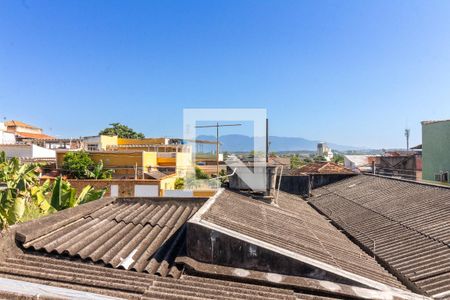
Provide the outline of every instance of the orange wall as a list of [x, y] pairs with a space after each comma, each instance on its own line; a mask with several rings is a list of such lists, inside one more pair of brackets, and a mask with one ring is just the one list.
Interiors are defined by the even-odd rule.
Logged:
[[159, 144], [164, 144], [165, 142], [165, 138], [150, 138], [138, 139], [134, 139], [118, 138], [118, 145], [140, 145]]

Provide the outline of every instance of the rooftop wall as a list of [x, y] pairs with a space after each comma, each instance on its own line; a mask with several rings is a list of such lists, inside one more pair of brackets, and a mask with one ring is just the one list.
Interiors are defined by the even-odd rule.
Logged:
[[0, 145], [0, 151], [5, 151], [7, 157], [12, 158], [10, 157], [29, 158], [56, 158], [55, 150], [47, 149], [36, 145], [14, 144], [9, 145]]
[[425, 123], [422, 124], [422, 166], [423, 171], [422, 176], [425, 180], [435, 180], [435, 174], [442, 172], [450, 172], [450, 121], [445, 122]]
[[166, 144], [166, 138], [152, 138], [136, 139], [118, 138], [117, 140], [117, 144], [120, 145], [141, 145], [160, 144]]

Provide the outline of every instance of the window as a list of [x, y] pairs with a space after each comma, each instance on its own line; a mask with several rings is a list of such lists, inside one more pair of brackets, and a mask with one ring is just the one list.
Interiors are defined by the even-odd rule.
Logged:
[[87, 150], [90, 151], [97, 151], [98, 149], [98, 144], [87, 144]]
[[449, 173], [447, 172], [443, 172], [445, 173], [442, 173], [441, 177], [441, 181], [444, 182], [448, 182]]
[[448, 171], [446, 172], [442, 172], [438, 174], [435, 174], [435, 181], [446, 182], [450, 181], [448, 180], [449, 176], [449, 172]]

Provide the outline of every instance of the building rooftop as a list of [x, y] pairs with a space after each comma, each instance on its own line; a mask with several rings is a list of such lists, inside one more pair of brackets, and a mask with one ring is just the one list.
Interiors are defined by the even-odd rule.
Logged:
[[430, 120], [422, 121], [421, 124], [423, 125], [427, 125], [436, 123], [445, 122], [450, 122], [450, 119], [445, 119], [447, 120]]
[[341, 165], [335, 164], [337, 163], [327, 162], [318, 162], [316, 163], [310, 163], [306, 165], [300, 167], [296, 169], [292, 169], [288, 174], [289, 175], [294, 175], [315, 174], [352, 174], [354, 173], [350, 170]]
[[269, 156], [269, 164], [272, 165], [280, 165], [288, 167], [290, 167], [290, 157], [283, 157], [273, 156]]
[[[418, 295], [410, 292], [394, 277], [299, 197], [281, 192], [275, 206], [239, 193], [223, 189], [210, 199], [178, 198], [105, 198], [26, 223], [13, 226], [3, 234], [0, 243], [0, 298], [20, 295], [37, 296], [41, 299], [61, 299], [70, 294], [72, 298], [101, 299], [119, 298], [132, 299], [378, 299], [418, 299]], [[11, 286], [20, 286], [15, 291]]]
[[10, 127], [20, 127], [32, 129], [36, 129], [39, 130], [40, 128], [30, 125], [20, 121], [15, 120], [12, 120], [4, 122], [5, 126]]
[[99, 200], [103, 206], [80, 217], [73, 218], [65, 222], [63, 226], [38, 235], [32, 230], [30, 232], [19, 230], [18, 233], [25, 249], [33, 249], [73, 257], [77, 257], [116, 268], [120, 268], [164, 276], [179, 277], [181, 271], [174, 266], [174, 259], [183, 248], [184, 232], [181, 228], [188, 218], [194, 214], [204, 202], [204, 199], [164, 198], [136, 199], [116, 199], [111, 198]]
[[337, 275], [345, 277], [347, 273], [357, 275], [351, 279], [361, 276], [385, 284], [401, 288], [402, 286], [399, 281], [380, 266], [377, 262], [349, 240], [344, 234], [340, 233], [304, 201], [299, 201], [298, 197], [282, 192], [278, 199], [280, 206], [269, 205], [262, 201], [256, 200], [235, 192], [225, 190], [215, 201], [207, 211], [201, 216], [201, 220], [224, 228], [227, 232], [231, 231], [237, 236], [246, 240], [254, 240], [256, 244], [268, 246], [282, 250], [285, 254], [297, 260], [304, 261]]
[[345, 231], [363, 247], [381, 261], [408, 286], [418, 292], [437, 298], [446, 298], [450, 296], [450, 233], [448, 229], [450, 224], [450, 188], [403, 180], [366, 175], [359, 175], [315, 190], [310, 202], [319, 210]]
[[54, 140], [55, 138], [46, 134], [40, 134], [21, 132], [13, 132], [17, 137], [25, 139], [29, 139], [46, 140]]

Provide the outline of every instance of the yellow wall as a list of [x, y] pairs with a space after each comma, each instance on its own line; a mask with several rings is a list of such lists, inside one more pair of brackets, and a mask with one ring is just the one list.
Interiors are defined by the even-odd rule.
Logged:
[[217, 191], [215, 190], [194, 190], [193, 193], [194, 197], [208, 197], [208, 198], [213, 196]]
[[61, 152], [57, 151], [56, 154], [56, 166], [57, 168], [61, 168], [63, 164], [64, 155], [68, 152], [67, 151]]
[[142, 154], [142, 166], [147, 167], [156, 167], [157, 165], [157, 153], [155, 152], [149, 152], [143, 151]]
[[193, 167], [192, 160], [192, 153], [190, 152], [177, 152], [176, 155], [176, 168], [178, 176], [182, 176], [182, 177], [186, 175], [188, 169]]
[[143, 152], [89, 152], [90, 157], [96, 162], [102, 160], [105, 168], [124, 167], [134, 167], [136, 166], [141, 167], [143, 163]]
[[[128, 151], [124, 152], [116, 151], [104, 152], [106, 151], [96, 152], [88, 152], [90, 157], [94, 162], [98, 162], [102, 160], [105, 168], [124, 167], [136, 167], [136, 163], [138, 167], [153, 167], [157, 166], [157, 152], [135, 151]], [[60, 168], [63, 163], [64, 156], [68, 151], [58, 152], [56, 154], [57, 167]]]
[[174, 157], [158, 157], [157, 160], [158, 165], [161, 166], [171, 166], [175, 167], [176, 165], [176, 158]]
[[[178, 177], [174, 174], [173, 175], [167, 176], [160, 180], [160, 189], [163, 190], [174, 190], [175, 188], [175, 182]], [[163, 193], [164, 192], [160, 193], [163, 194]]]
[[116, 136], [114, 136], [100, 135], [100, 142], [99, 149], [102, 150], [106, 150], [108, 146], [116, 146], [118, 143], [118, 137]]

